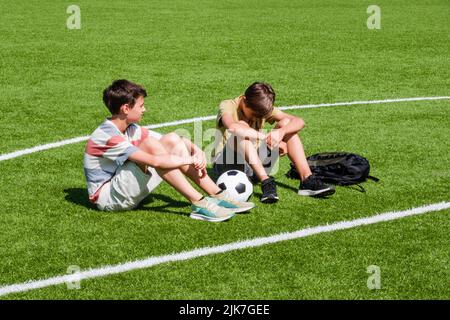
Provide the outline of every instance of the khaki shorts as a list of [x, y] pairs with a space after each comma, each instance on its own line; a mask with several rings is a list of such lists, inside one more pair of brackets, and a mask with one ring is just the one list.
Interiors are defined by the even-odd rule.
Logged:
[[154, 168], [148, 167], [147, 173], [144, 173], [133, 161], [128, 161], [118, 169], [114, 177], [108, 182], [104, 184], [101, 188], [97, 204], [98, 209], [104, 211], [117, 211], [130, 210], [136, 207], [153, 190], [162, 182], [162, 178], [159, 176]]

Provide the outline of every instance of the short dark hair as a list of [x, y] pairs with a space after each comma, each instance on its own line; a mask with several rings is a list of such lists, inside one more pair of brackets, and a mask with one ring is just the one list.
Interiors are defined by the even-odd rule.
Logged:
[[130, 81], [123, 79], [116, 80], [103, 91], [103, 101], [106, 106], [113, 115], [119, 114], [121, 105], [128, 104], [132, 107], [134, 107], [137, 98], [141, 96], [145, 98], [147, 94], [146, 90], [141, 86], [137, 84]]
[[246, 89], [245, 93], [246, 103], [249, 108], [258, 116], [263, 118], [269, 116], [272, 112], [274, 107], [273, 106], [275, 99], [275, 92], [271, 85], [267, 83], [261, 82], [255, 82]]

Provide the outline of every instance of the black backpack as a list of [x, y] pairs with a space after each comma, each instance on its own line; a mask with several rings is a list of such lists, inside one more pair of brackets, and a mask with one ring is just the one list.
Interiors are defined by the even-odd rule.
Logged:
[[[320, 153], [307, 157], [307, 160], [313, 174], [321, 178], [324, 182], [343, 186], [358, 185], [360, 191], [365, 193], [365, 189], [358, 184], [370, 179], [375, 181], [379, 181], [379, 179], [369, 175], [370, 169], [369, 161], [365, 158], [356, 154], [341, 152], [327, 152], [325, 153]], [[291, 162], [291, 169], [286, 174], [287, 177], [294, 179], [301, 179], [294, 165]]]

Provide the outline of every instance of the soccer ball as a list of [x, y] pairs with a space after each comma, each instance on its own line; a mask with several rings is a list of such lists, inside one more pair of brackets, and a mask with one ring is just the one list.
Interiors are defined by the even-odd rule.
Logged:
[[234, 200], [242, 202], [247, 201], [253, 192], [253, 186], [245, 173], [241, 171], [235, 170], [229, 170], [222, 174], [217, 180], [217, 184], [222, 190], [226, 190], [229, 194]]

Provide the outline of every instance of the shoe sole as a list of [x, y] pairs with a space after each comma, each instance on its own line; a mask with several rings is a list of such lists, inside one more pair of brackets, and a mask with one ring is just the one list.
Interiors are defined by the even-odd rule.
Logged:
[[209, 221], [210, 222], [220, 222], [228, 220], [234, 217], [234, 214], [230, 216], [224, 217], [211, 217], [203, 215], [198, 214], [193, 212], [193, 213], [190, 214], [190, 218], [197, 220]]
[[249, 211], [255, 207], [255, 204], [254, 206], [246, 208], [226, 208], [235, 213], [243, 213]]
[[277, 197], [270, 198], [268, 197], [266, 198], [262, 198], [260, 201], [263, 203], [270, 204], [278, 202], [279, 198]]
[[298, 195], [304, 196], [321, 197], [322, 197], [334, 194], [335, 193], [335, 189], [333, 188], [325, 188], [327, 189], [317, 190], [300, 190], [298, 191]]

